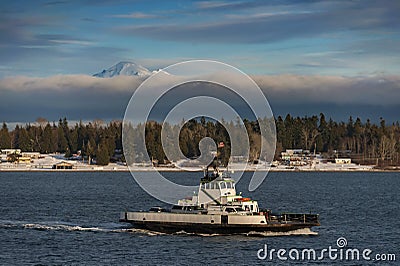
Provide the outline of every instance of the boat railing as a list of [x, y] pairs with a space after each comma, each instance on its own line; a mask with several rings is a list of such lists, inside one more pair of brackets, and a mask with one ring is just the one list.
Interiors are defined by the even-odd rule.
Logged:
[[303, 213], [284, 213], [276, 214], [272, 213], [268, 210], [267, 212], [263, 212], [269, 222], [288, 223], [293, 223], [314, 224], [319, 224], [319, 215], [310, 213], [309, 214]]

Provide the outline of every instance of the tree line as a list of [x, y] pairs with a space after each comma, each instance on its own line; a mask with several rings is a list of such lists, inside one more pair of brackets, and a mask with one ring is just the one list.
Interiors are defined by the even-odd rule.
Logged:
[[350, 116], [347, 122], [337, 122], [330, 119], [328, 121], [322, 112], [319, 116], [303, 117], [293, 117], [289, 114], [284, 118], [280, 116], [276, 119], [277, 137], [277, 147], [276, 151], [279, 152], [285, 149], [298, 148], [324, 153], [328, 156], [349, 156], [356, 162], [364, 164], [389, 165], [399, 165], [400, 161], [400, 127], [399, 122], [387, 124], [382, 117], [377, 125], [371, 122], [368, 118], [365, 123], [359, 118], [354, 119]]
[[24, 126], [16, 125], [15, 130], [9, 131], [6, 123], [3, 123], [0, 133], [0, 149], [5, 149], [9, 148], [32, 152], [39, 152], [44, 154], [53, 153], [65, 153], [65, 157], [68, 158], [79, 152], [82, 157], [87, 159], [89, 163], [95, 158], [98, 165], [107, 165], [115, 154], [115, 150], [122, 150], [122, 144], [121, 140], [122, 126], [121, 122], [115, 121], [105, 124], [100, 120], [88, 123], [79, 122], [72, 126], [69, 125], [66, 118], [59, 120], [57, 125], [55, 122], [51, 123], [41, 117], [34, 125], [28, 123]]
[[[354, 119], [350, 116], [347, 122], [336, 122], [331, 119], [327, 120], [322, 112], [319, 116], [303, 117], [294, 117], [289, 114], [284, 117], [278, 116], [275, 121], [277, 141], [274, 158], [279, 159], [280, 153], [286, 149], [301, 149], [323, 153], [326, 157], [343, 156], [350, 156], [354, 162], [383, 165], [400, 165], [400, 127], [399, 122], [387, 124], [382, 117], [377, 125], [369, 120], [362, 122], [360, 118]], [[18, 125], [10, 131], [4, 122], [0, 131], [0, 149], [11, 148], [44, 153], [65, 153], [65, 157], [70, 157], [79, 151], [81, 156], [89, 162], [95, 159], [97, 164], [105, 165], [114, 160], [124, 161], [124, 157], [115, 156], [116, 152], [122, 155], [122, 121], [114, 121], [105, 123], [100, 120], [87, 123], [80, 122], [70, 126], [66, 118], [60, 120], [56, 123], [40, 118], [34, 124]], [[225, 148], [220, 150], [220, 158], [225, 165], [230, 155], [229, 151], [231, 143], [227, 129], [234, 130], [244, 126], [248, 134], [250, 147], [249, 156], [250, 160], [255, 160], [260, 157], [261, 130], [258, 122], [244, 119], [243, 124], [237, 122], [220, 122], [199, 118], [180, 125], [166, 125], [170, 127], [179, 127], [179, 148], [186, 157], [193, 158], [200, 156], [199, 141], [205, 137], [211, 137], [217, 144], [221, 142], [225, 143]], [[162, 123], [151, 121], [143, 125], [129, 125], [130, 134], [137, 134], [139, 130], [145, 130], [145, 143], [147, 151], [147, 156], [139, 156], [134, 160], [138, 162], [147, 157], [162, 163], [167, 160], [161, 142], [161, 135]], [[261, 119], [260, 123], [269, 122]]]

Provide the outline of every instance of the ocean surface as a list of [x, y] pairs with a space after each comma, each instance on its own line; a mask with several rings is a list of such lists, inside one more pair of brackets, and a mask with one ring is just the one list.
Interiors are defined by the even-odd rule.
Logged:
[[[295, 232], [287, 235], [233, 235], [229, 236], [209, 235], [194, 235], [183, 232], [172, 235], [134, 229], [129, 224], [119, 223], [119, 212], [126, 210], [146, 210], [152, 206], [161, 206], [165, 205], [145, 193], [135, 182], [129, 173], [34, 172], [0, 172], [0, 265], [7, 265], [227, 265], [308, 264], [362, 265], [369, 264], [382, 265], [382, 261], [377, 261], [374, 255], [394, 254], [396, 261], [385, 261], [384, 264], [399, 265], [400, 257], [400, 173], [270, 173], [262, 185], [253, 194], [246, 191], [251, 173], [246, 173], [237, 186], [238, 191], [257, 200], [262, 207], [277, 211], [300, 212], [315, 212], [320, 214], [321, 226], [308, 231]], [[178, 183], [195, 184], [201, 178], [201, 173], [163, 173]], [[326, 252], [320, 259], [301, 258], [303, 249], [314, 249], [319, 258], [322, 249], [337, 248], [336, 259], [330, 258]], [[360, 260], [346, 259], [344, 255], [340, 258], [340, 252], [344, 253], [350, 248], [360, 250]], [[272, 249], [283, 249], [287, 252], [279, 259], [276, 252], [269, 256]], [[362, 259], [361, 251], [370, 248], [369, 261]], [[263, 259], [265, 248], [268, 255]], [[300, 254], [297, 260], [296, 251]]]

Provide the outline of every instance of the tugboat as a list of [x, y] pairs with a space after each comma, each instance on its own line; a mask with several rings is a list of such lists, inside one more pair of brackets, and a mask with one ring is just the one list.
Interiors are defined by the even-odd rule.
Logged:
[[200, 182], [198, 193], [189, 198], [179, 200], [177, 204], [170, 209], [166, 209], [159, 207], [153, 207], [147, 212], [142, 211], [138, 212], [122, 212], [120, 218], [120, 222], [124, 222], [131, 223], [135, 228], [166, 233], [175, 233], [183, 231], [187, 233], [206, 234], [244, 234], [248, 233], [287, 232], [299, 229], [309, 228], [320, 225], [318, 214], [307, 213], [285, 213], [275, 214], [268, 210], [264, 210], [259, 208], [258, 202], [249, 198], [236, 193], [235, 182], [226, 172], [220, 172], [218, 167], [214, 166], [213, 172], [209, 172], [210, 164], [204, 171], [204, 176]]

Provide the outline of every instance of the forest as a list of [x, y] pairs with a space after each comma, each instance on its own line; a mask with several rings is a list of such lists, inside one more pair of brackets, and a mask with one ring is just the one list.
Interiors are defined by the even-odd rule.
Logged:
[[[347, 122], [339, 122], [328, 119], [322, 114], [309, 117], [294, 117], [288, 114], [284, 117], [278, 116], [275, 120], [276, 134], [277, 138], [274, 159], [279, 159], [280, 153], [286, 149], [303, 149], [322, 154], [328, 159], [337, 156], [351, 157], [354, 162], [381, 166], [400, 165], [400, 127], [399, 122], [387, 124], [382, 117], [377, 125], [369, 120], [363, 121], [359, 118], [354, 119], [350, 116]], [[100, 165], [106, 165], [111, 161], [124, 160], [124, 156], [116, 156], [117, 153], [122, 154], [123, 147], [122, 142], [122, 121], [113, 121], [106, 123], [100, 120], [86, 123], [80, 122], [73, 125], [69, 124], [66, 118], [60, 119], [58, 123], [50, 122], [43, 118], [38, 118], [35, 123], [22, 125], [18, 125], [10, 131], [4, 122], [0, 131], [0, 149], [10, 148], [43, 153], [65, 153], [65, 157], [70, 157], [78, 153], [89, 162], [93, 159]], [[187, 158], [195, 158], [200, 155], [198, 145], [200, 140], [205, 137], [210, 137], [217, 143], [223, 142], [225, 146], [221, 153], [221, 159], [225, 165], [230, 155], [229, 151], [231, 142], [226, 127], [234, 128], [243, 126], [236, 122], [219, 122], [202, 118], [193, 119], [181, 125], [173, 125], [180, 127], [179, 136], [179, 145], [182, 152]], [[142, 130], [145, 126], [145, 140], [148, 156], [162, 164], [167, 160], [161, 144], [161, 135], [162, 123], [151, 121], [143, 125], [130, 126], [131, 133], [135, 135], [135, 130]], [[261, 156], [260, 151], [261, 134], [259, 122], [244, 119], [243, 123], [248, 135], [250, 147], [249, 160], [255, 160]], [[140, 162], [143, 158], [139, 157], [134, 160]], [[262, 124], [264, 120], [260, 120]]]

